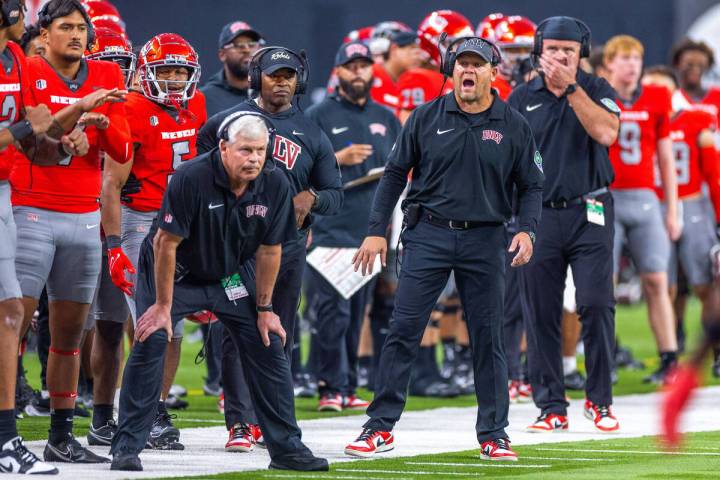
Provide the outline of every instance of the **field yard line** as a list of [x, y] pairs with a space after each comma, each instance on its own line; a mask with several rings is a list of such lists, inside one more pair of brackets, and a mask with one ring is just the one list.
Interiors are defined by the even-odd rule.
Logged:
[[508, 462], [502, 463], [499, 461], [493, 461], [482, 463], [469, 464], [465, 463], [428, 462], [421, 462], [405, 461], [404, 465], [447, 466], [474, 468], [548, 468], [552, 465], [541, 464], [537, 465], [530, 464], [522, 465], [524, 464], [506, 463]]
[[452, 472], [446, 471], [435, 471], [431, 472], [425, 471], [416, 471], [394, 470], [386, 470], [364, 469], [344, 469], [338, 468], [334, 471], [343, 472], [350, 472], [373, 473], [401, 474], [408, 475], [435, 475], [441, 477], [446, 475], [455, 476], [467, 476], [471, 473]]
[[566, 461], [585, 461], [596, 462], [600, 461], [607, 462], [614, 462], [617, 460], [615, 459], [591, 458], [574, 458], [552, 457], [546, 457], [532, 456], [522, 455], [521, 458], [523, 460], [527, 459], [540, 460], [561, 461], [565, 462]]
[[667, 451], [653, 451], [631, 450], [596, 449], [591, 449], [551, 448], [544, 448], [540, 447], [536, 450], [543, 451], [557, 451], [580, 452], [613, 453], [630, 453], [637, 454], [660, 455], [678, 455], [701, 456], [720, 456], [720, 453], [700, 452], [689, 452]]
[[[80, 465], [60, 464], [61, 477], [76, 480], [110, 480], [180, 476], [206, 476], [217, 473], [265, 469], [269, 463], [268, 451], [257, 449], [250, 453], [228, 453], [223, 450], [227, 435], [224, 425], [182, 429], [181, 440], [187, 448], [183, 451], [148, 451], [141, 454], [144, 472], [112, 472], [107, 465]], [[514, 446], [537, 444], [548, 444], [549, 448], [560, 442], [591, 440], [607, 441], [611, 439], [637, 437], [656, 433], [659, 423], [657, 415], [658, 394], [616, 397], [613, 409], [621, 424], [621, 432], [616, 434], [597, 433], [592, 422], [583, 417], [583, 400], [573, 400], [568, 410], [570, 426], [569, 432], [549, 435], [527, 433], [523, 430], [539, 413], [533, 404], [511, 405], [508, 432]], [[476, 407], [465, 407], [406, 412], [394, 431], [396, 449], [376, 456], [380, 458], [405, 457], [475, 449], [479, 453], [474, 427], [477, 413]], [[303, 439], [316, 455], [325, 457], [332, 463], [355, 461], [363, 461], [346, 457], [343, 453], [344, 446], [359, 434], [366, 417], [361, 415], [301, 421]], [[693, 410], [683, 422], [683, 431], [707, 431], [720, 430], [720, 387], [708, 387], [698, 391], [693, 401]], [[32, 451], [41, 456], [45, 444], [44, 440], [27, 443]], [[107, 455], [107, 448], [93, 448], [94, 452]], [[368, 473], [345, 469], [351, 472]]]
[[310, 478], [333, 479], [360, 480], [406, 480], [405, 478], [399, 477], [379, 477], [357, 476], [349, 476], [345, 475], [339, 476], [331, 473], [315, 474], [310, 474], [296, 473], [283, 475], [277, 474], [270, 474], [262, 473], [259, 478], [283, 478], [287, 479], [292, 478]]

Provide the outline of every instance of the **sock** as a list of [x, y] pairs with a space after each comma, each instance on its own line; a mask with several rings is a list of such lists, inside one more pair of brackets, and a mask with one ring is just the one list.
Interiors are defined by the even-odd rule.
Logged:
[[562, 363], [563, 361], [563, 370], [565, 376], [577, 370], [577, 361], [576, 356], [563, 356]]
[[660, 355], [660, 366], [664, 369], [669, 367], [673, 365], [677, 362], [677, 351], [670, 351], [668, 352], [660, 352], [659, 357]]
[[57, 444], [65, 440], [72, 435], [74, 408], [68, 409], [55, 409], [51, 410], [51, 416], [49, 435], [49, 442], [53, 444]]
[[0, 410], [0, 448], [9, 440], [17, 436], [18, 436], [16, 425], [16, 414], [15, 409], [11, 409], [7, 410]]
[[444, 357], [444, 362], [452, 362], [456, 359], [455, 341], [455, 337], [449, 338], [443, 338], [442, 341]]
[[159, 415], [167, 415], [168, 413], [165, 401], [161, 400], [160, 400], [158, 404], [157, 413]]
[[102, 405], [104, 404], [95, 404], [93, 407], [93, 415], [92, 424], [94, 428], [98, 429], [107, 424], [107, 422], [113, 419], [113, 404]]
[[369, 368], [371, 367], [372, 359], [372, 355], [364, 355], [358, 357], [358, 366], [361, 368]]

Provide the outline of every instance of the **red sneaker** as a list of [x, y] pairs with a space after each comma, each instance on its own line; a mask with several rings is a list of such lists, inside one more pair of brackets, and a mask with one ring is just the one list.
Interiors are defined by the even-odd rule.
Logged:
[[513, 380], [508, 382], [509, 397], [510, 403], [517, 403], [519, 394], [518, 387], [520, 382], [515, 380]]
[[255, 445], [260, 448], [267, 448], [267, 447], [264, 441], [264, 437], [261, 430], [259, 425], [252, 424], [248, 426], [250, 426], [250, 430], [252, 434]]
[[534, 423], [526, 427], [526, 431], [532, 433], [544, 433], [562, 431], [566, 431], [569, 427], [567, 416], [560, 415], [552, 413], [546, 413], [539, 416]]
[[690, 366], [678, 367], [668, 378], [668, 384], [666, 388], [666, 392], [661, 405], [661, 430], [664, 441], [671, 447], [676, 447], [680, 442], [682, 437], [677, 428], [680, 418], [683, 412], [692, 396], [694, 391], [700, 384], [699, 372], [694, 368]]
[[523, 381], [518, 383], [518, 394], [517, 403], [529, 403], [533, 401], [532, 392], [532, 388], [530, 384]]
[[246, 424], [236, 424], [229, 430], [229, 439], [225, 446], [225, 450], [229, 452], [249, 452], [253, 450], [255, 443], [255, 439], [252, 430], [253, 426]]
[[318, 406], [318, 411], [330, 411], [341, 412], [343, 407], [343, 403], [342, 396], [338, 394], [323, 394], [320, 398]]
[[350, 456], [366, 458], [372, 457], [374, 454], [389, 451], [394, 449], [394, 439], [392, 432], [382, 431], [375, 431], [366, 427], [356, 440], [345, 447], [345, 454]]
[[349, 410], [366, 410], [371, 403], [367, 401], [359, 398], [355, 394], [347, 396], [343, 396], [342, 401], [342, 408]]
[[497, 461], [517, 461], [518, 459], [517, 455], [511, 448], [509, 439], [503, 438], [483, 442], [481, 445], [481, 451], [480, 455], [482, 459]]
[[224, 415], [225, 411], [224, 398], [224, 393], [221, 393], [218, 400], [217, 405], [219, 411], [221, 415]]
[[607, 433], [614, 432], [619, 430], [619, 422], [612, 414], [610, 406], [600, 406], [593, 404], [590, 400], [585, 400], [584, 413], [585, 417], [594, 422], [595, 426], [600, 432]]

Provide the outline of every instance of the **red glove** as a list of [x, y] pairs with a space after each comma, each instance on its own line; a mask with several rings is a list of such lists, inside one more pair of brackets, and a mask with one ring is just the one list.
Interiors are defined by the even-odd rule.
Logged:
[[125, 278], [125, 271], [132, 274], [137, 273], [131, 262], [120, 247], [108, 249], [108, 263], [111, 279], [114, 285], [129, 296], [133, 295], [132, 289], [134, 285]]
[[697, 369], [691, 366], [681, 366], [672, 374], [663, 399], [661, 407], [661, 430], [663, 439], [669, 447], [673, 448], [678, 446], [682, 438], [681, 434], [678, 431], [678, 426], [681, 415], [692, 397], [693, 391], [700, 385], [700, 375]]

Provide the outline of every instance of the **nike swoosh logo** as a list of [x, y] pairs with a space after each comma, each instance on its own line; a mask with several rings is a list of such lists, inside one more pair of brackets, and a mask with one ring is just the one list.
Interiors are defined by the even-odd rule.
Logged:
[[99, 224], [87, 225], [86, 223], [86, 229], [92, 229], [96, 227], [98, 227]]
[[691, 216], [690, 221], [692, 223], [699, 223], [701, 220], [702, 222], [703, 217], [701, 216], [693, 215], [695, 216]]
[[350, 128], [348, 127], [342, 127], [338, 128], [334, 127], [332, 129], [332, 134], [336, 135], [344, 132], [348, 130]]
[[446, 130], [442, 130], [438, 129], [437, 132], [438, 135], [442, 135], [455, 129], [453, 128]]
[[58, 455], [65, 458], [66, 459], [70, 459], [71, 457], [71, 453], [68, 445], [66, 452], [65, 450], [64, 452], [49, 444], [48, 443], [48, 447]]
[[225, 204], [217, 204], [215, 205], [211, 203], [208, 206], [209, 209], [213, 209], [218, 208], [223, 206]]
[[530, 112], [533, 111], [542, 106], [542, 102], [541, 104], [538, 104], [531, 106], [530, 105], [526, 106], [526, 111]]
[[292, 134], [297, 136], [301, 135], [305, 135], [301, 132], [299, 132], [294, 130], [293, 129]]

